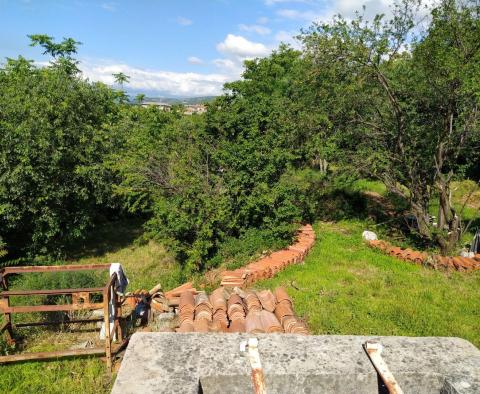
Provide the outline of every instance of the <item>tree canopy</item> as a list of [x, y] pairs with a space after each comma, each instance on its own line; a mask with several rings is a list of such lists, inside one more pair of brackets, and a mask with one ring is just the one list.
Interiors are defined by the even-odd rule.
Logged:
[[[62, 63], [40, 68], [21, 57], [17, 59], [9, 59], [0, 72], [0, 193], [0, 222], [3, 236], [9, 247], [27, 250], [33, 254], [57, 252], [73, 240], [84, 235], [102, 206], [112, 205], [111, 186], [113, 175], [103, 166], [104, 156], [114, 148], [115, 138], [108, 127], [115, 119], [117, 109], [112, 91], [101, 83], [90, 83], [71, 73], [71, 67]], [[65, 42], [58, 47], [45, 36], [34, 36], [33, 41], [47, 45], [49, 53], [60, 56], [74, 52], [71, 42], [64, 48]]]
[[[479, 181], [480, 22], [478, 1], [443, 0], [432, 8], [424, 30], [419, 22], [421, 2], [404, 0], [395, 5], [391, 19], [379, 14], [369, 22], [360, 12], [350, 21], [337, 16], [330, 23], [315, 23], [300, 34], [301, 50], [282, 44], [267, 57], [246, 61], [241, 79], [225, 84], [223, 94], [208, 104], [207, 114], [184, 116], [182, 106], [173, 106], [171, 112], [136, 105], [122, 89], [129, 79], [122, 71], [113, 75], [121, 91], [84, 79], [74, 56], [80, 43], [68, 37], [59, 42], [46, 35], [31, 35], [32, 45], [40, 45], [51, 59], [49, 66], [39, 67], [24, 58], [7, 59], [0, 72], [0, 234], [9, 248], [32, 255], [57, 253], [74, 240], [82, 237], [102, 217], [126, 212], [147, 218], [144, 236], [164, 239], [189, 271], [205, 269], [213, 264], [212, 259], [226, 240], [245, 235], [258, 228], [274, 238], [288, 240], [300, 222], [313, 220], [320, 212], [325, 196], [333, 186], [355, 176], [380, 179], [391, 192], [405, 201], [417, 224], [412, 229], [428, 244], [450, 254], [468, 225], [451, 202], [451, 181], [467, 176]], [[440, 206], [435, 224], [430, 216], [432, 204]], [[144, 93], [134, 99], [140, 105], [146, 99]]]

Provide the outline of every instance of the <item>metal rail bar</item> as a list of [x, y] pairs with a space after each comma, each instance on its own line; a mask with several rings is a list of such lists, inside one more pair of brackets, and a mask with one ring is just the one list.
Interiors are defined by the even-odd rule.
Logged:
[[105, 355], [105, 348], [97, 347], [98, 348], [80, 349], [68, 350], [47, 352], [43, 352], [27, 353], [4, 356], [0, 356], [0, 363], [9, 363], [19, 361], [39, 360], [44, 359], [53, 359], [63, 357], [68, 357], [84, 355]]
[[[112, 370], [112, 343], [110, 327], [110, 302], [112, 294], [112, 290], [113, 286], [116, 281], [117, 277], [115, 272], [110, 278], [108, 283], [104, 289], [104, 298], [103, 296], [104, 304], [104, 318], [105, 340], [105, 349], [107, 369]], [[115, 318], [115, 323], [117, 320]]]
[[104, 303], [86, 303], [82, 304], [71, 304], [49, 305], [21, 306], [16, 306], [0, 307], [0, 311], [4, 313], [23, 313], [44, 312], [65, 311], [88, 310], [92, 310], [101, 309], [104, 307]]
[[103, 318], [95, 318], [93, 319], [72, 319], [61, 321], [54, 321], [36, 322], [22, 323], [18, 323], [14, 324], [15, 329], [16, 327], [20, 328], [24, 327], [37, 326], [60, 325], [66, 324], [87, 323], [92, 323], [96, 322], [103, 321]]
[[81, 265], [74, 265], [52, 266], [33, 266], [11, 267], [6, 267], [0, 270], [0, 274], [5, 276], [11, 274], [31, 273], [40, 272], [52, 272], [73, 271], [92, 270], [96, 270], [109, 269], [110, 264], [85, 264]]
[[367, 341], [364, 345], [365, 350], [377, 372], [380, 376], [382, 380], [387, 388], [390, 394], [403, 394], [403, 390], [402, 390], [388, 366], [381, 356], [382, 351], [383, 347], [380, 343], [372, 341]]
[[266, 388], [265, 379], [258, 349], [258, 338], [249, 338], [248, 341], [245, 341], [240, 344], [240, 352], [247, 352], [247, 354], [251, 368], [251, 374], [253, 389], [254, 394], [267, 394]]
[[[111, 264], [96, 265], [92, 264], [86, 265], [46, 266], [7, 267], [0, 270], [0, 280], [1, 286], [4, 291], [0, 293], [0, 312], [4, 312], [5, 320], [0, 332], [6, 331], [8, 341], [14, 344], [13, 333], [13, 328], [30, 326], [94, 322], [104, 320], [105, 336], [105, 348], [80, 349], [49, 352], [27, 353], [5, 356], [0, 357], [0, 364], [9, 362], [48, 359], [84, 355], [105, 355], [107, 367], [111, 372], [112, 364], [112, 356], [115, 348], [119, 348], [125, 345], [126, 341], [117, 346], [113, 346], [110, 326], [111, 310], [113, 314], [113, 327], [117, 340], [122, 341], [123, 335], [119, 320], [121, 316], [121, 306], [120, 299], [115, 289], [117, 278], [115, 273], [111, 275], [105, 287], [95, 288], [61, 289], [55, 290], [17, 290], [9, 291], [7, 278], [8, 274], [19, 274], [37, 272], [56, 272], [109, 269]], [[103, 309], [104, 313], [103, 319], [79, 319], [67, 321], [40, 322], [12, 324], [11, 313], [22, 313], [85, 310]], [[60, 305], [10, 306], [10, 296], [60, 295], [62, 294], [71, 294], [73, 303]], [[102, 293], [103, 299], [101, 303], [90, 303], [90, 293]]]
[[20, 296], [43, 295], [66, 295], [74, 293], [99, 293], [103, 292], [104, 287], [97, 287], [93, 288], [85, 288], [63, 289], [39, 290], [18, 290], [4, 291], [0, 292], [0, 297], [11, 296]]

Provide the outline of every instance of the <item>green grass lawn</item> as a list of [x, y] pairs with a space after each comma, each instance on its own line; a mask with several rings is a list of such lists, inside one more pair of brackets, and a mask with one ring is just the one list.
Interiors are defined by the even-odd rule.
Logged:
[[87, 358], [82, 359], [74, 359], [66, 361], [28, 362], [19, 364], [5, 365], [0, 366], [0, 393], [21, 394], [59, 393], [86, 394], [110, 393], [112, 378], [105, 373], [105, 366], [99, 359]]
[[396, 335], [415, 336], [454, 336], [466, 339], [480, 347], [480, 273], [447, 273], [435, 271], [411, 264], [383, 254], [366, 246], [360, 238], [365, 224], [356, 220], [336, 223], [317, 223], [314, 227], [317, 234], [316, 244], [302, 265], [291, 266], [270, 280], [259, 283], [254, 287], [273, 288], [284, 285], [293, 299], [296, 312], [307, 321], [312, 334]]

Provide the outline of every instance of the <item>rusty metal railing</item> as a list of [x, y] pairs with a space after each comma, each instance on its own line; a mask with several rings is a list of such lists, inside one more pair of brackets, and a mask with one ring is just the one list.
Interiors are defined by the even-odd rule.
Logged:
[[[104, 347], [55, 351], [49, 352], [34, 352], [0, 356], [0, 364], [21, 361], [47, 359], [77, 356], [94, 355], [105, 355], [107, 367], [110, 371], [112, 367], [112, 356], [126, 344], [120, 323], [121, 315], [121, 303], [115, 288], [116, 280], [116, 273], [110, 276], [107, 284], [103, 287], [42, 290], [8, 290], [8, 276], [14, 274], [60, 272], [69, 272], [89, 270], [109, 270], [110, 264], [91, 264], [86, 265], [41, 266], [6, 267], [0, 270], [0, 285], [3, 291], [0, 292], [0, 311], [4, 316], [4, 323], [0, 328], [0, 334], [5, 332], [7, 341], [11, 344], [15, 344], [14, 329], [18, 327], [79, 323], [88, 323], [104, 321], [105, 338]], [[101, 308], [104, 312], [104, 318], [88, 319], [73, 319], [65, 321], [50, 321], [13, 324], [12, 315], [16, 313], [48, 312], [57, 311], [97, 310]], [[44, 295], [69, 295], [73, 299], [71, 304], [16, 306], [10, 306], [10, 298], [17, 296], [41, 296]], [[119, 345], [113, 347], [110, 323], [111, 317], [110, 303], [113, 303], [115, 313], [113, 317], [113, 332]], [[91, 296], [95, 294], [103, 294], [102, 302], [94, 302]]]

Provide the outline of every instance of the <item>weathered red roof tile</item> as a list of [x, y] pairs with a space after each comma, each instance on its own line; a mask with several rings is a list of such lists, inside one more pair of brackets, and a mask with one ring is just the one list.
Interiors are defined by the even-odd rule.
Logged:
[[261, 315], [260, 311], [249, 311], [249, 312], [246, 317], [245, 322], [245, 329], [247, 333], [265, 333], [262, 322]]
[[269, 333], [280, 333], [284, 332], [284, 331], [279, 321], [276, 317], [272, 312], [266, 310], [262, 310], [260, 313], [260, 318], [263, 329], [264, 332]]
[[263, 308], [264, 309], [270, 312], [274, 312], [276, 304], [276, 299], [273, 293], [269, 290], [264, 290], [262, 291], [257, 291], [256, 293], [259, 300]]

